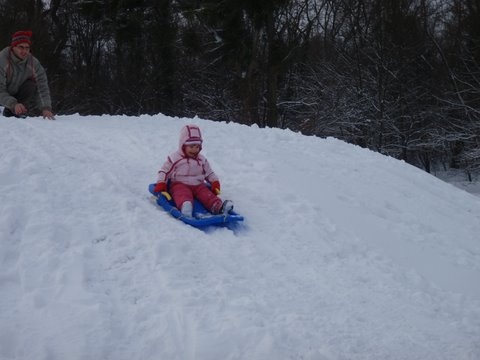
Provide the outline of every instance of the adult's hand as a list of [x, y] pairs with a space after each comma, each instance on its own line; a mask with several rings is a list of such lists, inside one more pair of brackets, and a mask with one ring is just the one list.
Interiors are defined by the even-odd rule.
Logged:
[[46, 118], [50, 120], [55, 120], [54, 114], [49, 110], [48, 109], [44, 109], [42, 112], [43, 119], [44, 118]]
[[17, 103], [16, 105], [15, 103], [14, 111], [15, 115], [20, 116], [27, 113], [27, 108], [21, 103]]

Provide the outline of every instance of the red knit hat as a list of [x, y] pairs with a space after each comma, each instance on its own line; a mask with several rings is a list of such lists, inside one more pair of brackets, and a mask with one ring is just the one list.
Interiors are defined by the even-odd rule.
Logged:
[[11, 46], [14, 47], [22, 43], [27, 43], [31, 46], [31, 41], [32, 31], [28, 30], [26, 31], [19, 31], [15, 32], [12, 36]]

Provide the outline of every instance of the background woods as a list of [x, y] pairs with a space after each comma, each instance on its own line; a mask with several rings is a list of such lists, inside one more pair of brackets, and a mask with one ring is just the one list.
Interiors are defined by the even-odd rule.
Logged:
[[47, 69], [56, 112], [66, 114], [157, 114], [191, 116], [284, 128], [320, 136], [333, 136], [409, 162], [430, 172], [439, 167], [464, 169], [469, 177], [480, 169], [480, 0], [202, 0], [102, 0], [74, 1], [0, 0], [0, 40], [7, 46], [13, 31], [26, 28], [34, 30], [33, 52]]

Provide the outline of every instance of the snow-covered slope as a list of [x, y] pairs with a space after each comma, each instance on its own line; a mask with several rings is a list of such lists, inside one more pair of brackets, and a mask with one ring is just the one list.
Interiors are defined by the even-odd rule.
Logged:
[[[404, 163], [333, 139], [320, 139], [277, 129], [267, 129], [195, 119], [177, 119], [160, 115], [136, 117], [98, 117], [58, 116], [57, 121], [0, 118], [0, 350], [0, 359], [88, 360], [93, 359], [131, 360], [246, 359], [409, 359], [480, 359], [480, 199]], [[204, 153], [221, 179], [223, 197], [233, 199], [237, 210], [247, 218], [243, 227], [234, 232], [223, 228], [200, 231], [175, 220], [153, 204], [146, 188], [169, 153], [177, 148], [179, 130], [186, 123], [196, 123], [204, 130]]]

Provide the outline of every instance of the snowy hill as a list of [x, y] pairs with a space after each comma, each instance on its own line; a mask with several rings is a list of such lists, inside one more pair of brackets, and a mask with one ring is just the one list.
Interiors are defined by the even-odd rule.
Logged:
[[[136, 117], [97, 117], [59, 116], [55, 122], [37, 118], [24, 120], [0, 118], [0, 360], [22, 359], [67, 360], [109, 359], [113, 360], [340, 359], [480, 359], [480, 199], [405, 163], [334, 139], [319, 139], [277, 129], [267, 129], [195, 119], [175, 119], [159, 115]], [[243, 227], [235, 232], [223, 228], [200, 231], [175, 220], [153, 204], [146, 188], [169, 153], [177, 148], [179, 129], [188, 122], [200, 125], [204, 135], [204, 153], [221, 179], [223, 197], [234, 200], [236, 210], [247, 218]]]

